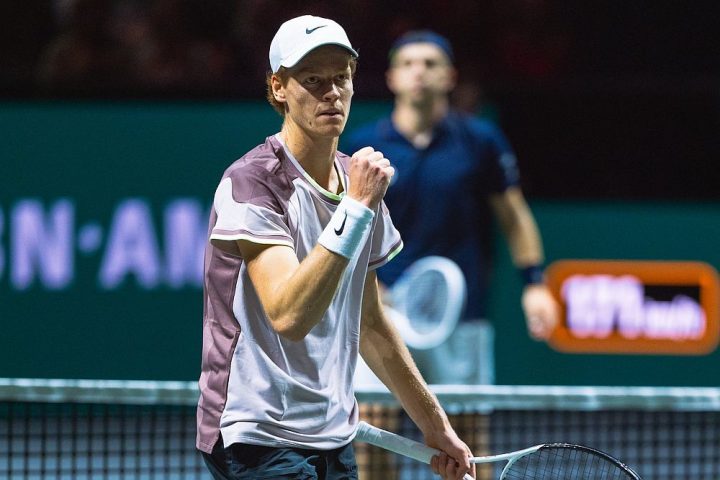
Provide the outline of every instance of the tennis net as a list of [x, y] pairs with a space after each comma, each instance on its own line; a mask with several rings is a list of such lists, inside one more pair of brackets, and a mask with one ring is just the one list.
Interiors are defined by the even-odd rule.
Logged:
[[[194, 447], [197, 386], [195, 382], [0, 379], [0, 479], [210, 479]], [[442, 386], [433, 386], [459, 435], [470, 445], [476, 455], [506, 452], [545, 442], [567, 442], [587, 445], [611, 453], [635, 469], [645, 480], [720, 479], [720, 389], [707, 388], [487, 386]], [[362, 479], [433, 479], [427, 467], [359, 442], [355, 446]], [[357, 392], [362, 417], [368, 422], [420, 440], [420, 433], [383, 388], [366, 388]], [[478, 478], [497, 479], [497, 470], [491, 466], [478, 470]]]

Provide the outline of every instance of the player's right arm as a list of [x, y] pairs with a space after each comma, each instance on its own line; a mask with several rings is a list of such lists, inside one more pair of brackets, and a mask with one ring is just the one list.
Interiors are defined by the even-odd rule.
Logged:
[[[317, 244], [306, 258], [301, 263], [290, 246], [258, 244], [247, 240], [238, 240], [237, 245], [246, 263], [249, 276], [274, 330], [290, 340], [297, 341], [305, 337], [315, 325], [319, 323], [329, 306], [349, 261], [345, 256], [330, 250], [321, 244]], [[393, 170], [388, 160], [369, 146], [358, 151], [350, 160], [348, 196], [375, 212], [392, 178]]]
[[344, 271], [348, 263], [348, 259], [317, 245], [303, 261], [299, 262], [293, 249], [283, 245], [267, 245], [238, 240], [238, 247], [247, 264], [248, 274], [274, 330], [282, 336], [294, 341], [302, 340], [315, 325], [319, 322], [329, 306]]

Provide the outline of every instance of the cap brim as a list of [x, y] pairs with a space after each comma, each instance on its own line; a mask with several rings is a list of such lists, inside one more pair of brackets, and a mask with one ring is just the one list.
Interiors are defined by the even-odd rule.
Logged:
[[314, 50], [322, 46], [332, 45], [344, 48], [346, 50], [354, 57], [358, 58], [358, 53], [353, 49], [347, 45], [333, 41], [327, 41], [314, 44], [308, 48], [302, 48], [285, 58], [279, 65], [288, 68], [292, 68], [306, 56]]

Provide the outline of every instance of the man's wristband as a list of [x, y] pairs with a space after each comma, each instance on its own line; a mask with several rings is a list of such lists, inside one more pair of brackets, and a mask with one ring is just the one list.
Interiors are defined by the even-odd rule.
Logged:
[[360, 251], [364, 245], [374, 217], [374, 212], [363, 204], [345, 195], [340, 202], [335, 212], [317, 241], [329, 250], [350, 259], [354, 257], [356, 253]]
[[544, 283], [544, 278], [543, 269], [541, 265], [533, 265], [519, 269], [520, 274], [524, 285], [526, 286], [534, 284], [540, 284]]

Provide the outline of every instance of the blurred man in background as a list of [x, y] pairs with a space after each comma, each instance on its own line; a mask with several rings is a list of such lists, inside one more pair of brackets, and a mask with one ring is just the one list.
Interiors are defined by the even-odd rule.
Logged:
[[[383, 152], [397, 172], [384, 198], [405, 241], [405, 248], [391, 263], [379, 270], [379, 279], [389, 288], [411, 264], [422, 257], [437, 255], [449, 258], [460, 266], [466, 278], [468, 297], [464, 320], [444, 347], [447, 352], [476, 352], [486, 326], [488, 281], [492, 243], [492, 216], [493, 212], [506, 238], [512, 258], [523, 279], [522, 305], [530, 335], [537, 339], [547, 339], [557, 320], [557, 304], [543, 281], [544, 254], [538, 228], [521, 190], [515, 155], [503, 133], [493, 124], [451, 109], [449, 96], [456, 84], [453, 49], [446, 38], [432, 31], [410, 31], [397, 39], [391, 48], [386, 79], [388, 87], [395, 97], [394, 108], [390, 117], [360, 128], [353, 133], [346, 145], [351, 152], [359, 145], [369, 145]], [[480, 382], [479, 365], [457, 378], [435, 358], [432, 365], [420, 365], [428, 381], [442, 383], [461, 381], [471, 383]], [[426, 368], [438, 368], [437, 374], [427, 372]]]

